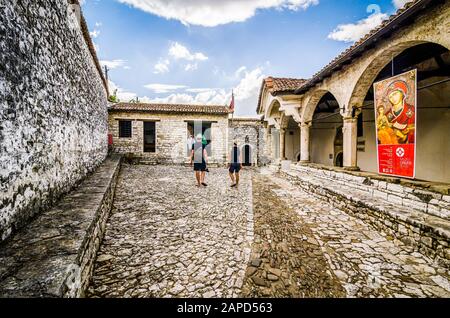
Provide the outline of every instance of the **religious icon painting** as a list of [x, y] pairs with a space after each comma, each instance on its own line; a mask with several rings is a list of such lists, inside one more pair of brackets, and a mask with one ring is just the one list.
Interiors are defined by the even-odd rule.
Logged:
[[374, 93], [375, 121], [377, 141], [377, 148], [378, 170], [379, 174], [389, 175], [410, 178], [415, 178], [416, 138], [417, 104], [417, 70], [413, 70], [379, 82], [374, 84]]

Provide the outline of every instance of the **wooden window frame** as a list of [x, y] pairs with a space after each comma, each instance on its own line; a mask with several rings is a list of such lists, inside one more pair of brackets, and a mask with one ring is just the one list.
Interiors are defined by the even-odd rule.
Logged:
[[[118, 120], [119, 132], [119, 138], [124, 139], [131, 139], [133, 136], [133, 121], [131, 120]], [[129, 135], [124, 135], [124, 133], [122, 125], [124, 123], [129, 123], [130, 127], [129, 128]]]

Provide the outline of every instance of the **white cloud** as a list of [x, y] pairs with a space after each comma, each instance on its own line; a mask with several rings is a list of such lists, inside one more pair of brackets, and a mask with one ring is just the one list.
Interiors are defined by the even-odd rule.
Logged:
[[236, 100], [245, 100], [257, 97], [263, 80], [265, 76], [262, 68], [259, 67], [249, 72], [245, 71], [245, 76], [241, 80], [239, 84], [235, 89], [235, 96]]
[[235, 73], [235, 77], [237, 78], [240, 78], [242, 73], [246, 71], [248, 69], [244, 66], [240, 67]]
[[[231, 100], [231, 89], [205, 88], [186, 88], [183, 93], [173, 93], [165, 97], [151, 98], [142, 98], [141, 101], [153, 103], [172, 103], [191, 104], [214, 105], [229, 105]], [[259, 67], [247, 72], [247, 67], [241, 67], [236, 73], [242, 75], [234, 89], [235, 98], [237, 103], [236, 110], [239, 115], [254, 115], [255, 110], [261, 84], [265, 76], [263, 73], [263, 68]], [[167, 91], [165, 85], [155, 84], [159, 86], [153, 86], [151, 87]], [[166, 85], [174, 89], [181, 89], [182, 85]]]
[[198, 63], [193, 63], [195, 64], [187, 64], [185, 67], [185, 71], [194, 71], [198, 69]]
[[185, 90], [186, 92], [195, 93], [199, 93], [213, 91], [218, 89], [214, 88], [190, 88]]
[[117, 60], [110, 60], [112, 61], [104, 60], [100, 61], [100, 63], [102, 66], [106, 66], [110, 69], [115, 69], [121, 67], [125, 68], [127, 66], [125, 65], [127, 61], [119, 59], [115, 59]]
[[100, 35], [100, 31], [99, 30], [95, 30], [91, 32], [90, 31], [90, 35], [92, 38], [96, 38]]
[[146, 98], [145, 101], [151, 103], [167, 103], [171, 104], [174, 103], [183, 104], [206, 105], [229, 105], [231, 98], [231, 92], [227, 92], [221, 88], [217, 90], [210, 90], [197, 93], [199, 94], [194, 95], [183, 93], [177, 93], [171, 94], [167, 97], [155, 98], [152, 99]]
[[[228, 106], [231, 101], [231, 88], [226, 89], [212, 88], [190, 88], [184, 85], [154, 84], [147, 84], [146, 88], [157, 94], [168, 94], [168, 96], [151, 98], [146, 96], [139, 98], [140, 101], [146, 103], [156, 103], [210, 105], [219, 105]], [[234, 93], [236, 101], [236, 111], [237, 115], [255, 115], [255, 109], [258, 98], [260, 86], [262, 81], [265, 77], [263, 67], [258, 67], [250, 71], [245, 67], [241, 67], [236, 73], [241, 75], [236, 86], [234, 88]], [[137, 94], [125, 90], [119, 87], [110, 81], [110, 89], [113, 93], [117, 88], [117, 95], [120, 100], [127, 102], [136, 98]], [[183, 89], [183, 92], [176, 92]]]
[[388, 15], [383, 13], [376, 13], [369, 16], [368, 18], [361, 20], [354, 24], [347, 24], [339, 25], [333, 32], [328, 35], [328, 38], [338, 41], [351, 42], [355, 42], [371, 31], [373, 29], [380, 25], [384, 20], [388, 18]]
[[95, 28], [96, 26], [97, 28], [102, 26], [103, 24], [100, 22], [96, 22], [95, 24]]
[[[129, 92], [115, 84], [114, 82], [110, 81], [109, 82], [109, 89], [111, 94], [114, 94], [115, 91], [117, 95], [117, 97], [120, 101], [127, 102], [128, 102], [136, 98], [137, 96], [138, 95], [132, 92]], [[117, 89], [117, 93], [116, 91]]]
[[169, 72], [169, 69], [170, 61], [166, 59], [164, 60], [160, 60], [154, 67], [154, 74], [160, 74]]
[[167, 58], [161, 59], [154, 67], [154, 74], [160, 74], [169, 72], [169, 66], [173, 60], [177, 61], [178, 60], [182, 60], [192, 62], [184, 65], [184, 71], [194, 71], [198, 69], [198, 62], [209, 60], [207, 56], [201, 52], [191, 53], [189, 49], [177, 42], [173, 42], [170, 46]]
[[127, 4], [144, 11], [164, 18], [177, 20], [186, 25], [198, 25], [208, 27], [213, 27], [234, 22], [242, 22], [254, 16], [257, 10], [264, 9], [286, 9], [296, 11], [301, 9], [305, 9], [312, 5], [317, 5], [320, 0], [214, 0], [188, 0], [119, 0], [119, 2]]
[[191, 53], [186, 47], [182, 45], [177, 42], [173, 42], [169, 50], [169, 56], [177, 60], [180, 59], [191, 61], [203, 61], [208, 60], [208, 57], [204, 55], [205, 54], [199, 52], [197, 53]]
[[178, 85], [158, 84], [149, 84], [144, 86], [146, 88], [153, 91], [155, 93], [161, 93], [159, 94], [167, 93], [180, 89], [187, 88], [187, 86], [182, 85]]
[[406, 3], [410, 2], [412, 0], [393, 0], [393, 3], [396, 8], [402, 8], [404, 7]]

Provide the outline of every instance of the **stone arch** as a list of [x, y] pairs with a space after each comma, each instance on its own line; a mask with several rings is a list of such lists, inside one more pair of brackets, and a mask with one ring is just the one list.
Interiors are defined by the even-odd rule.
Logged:
[[242, 160], [243, 162], [241, 163], [245, 166], [250, 166], [257, 165], [257, 160], [255, 156], [255, 146], [249, 143], [245, 143], [241, 148]]
[[301, 160], [301, 150], [299, 151], [295, 154], [295, 157], [299, 163]]
[[275, 111], [280, 112], [279, 109], [281, 108], [281, 104], [279, 100], [277, 99], [273, 99], [267, 108], [265, 114], [265, 118], [273, 118], [277, 116], [273, 116], [275, 112]]
[[343, 167], [343, 161], [344, 163], [343, 155], [343, 151], [341, 151], [336, 154], [335, 153], [334, 165], [337, 167]]
[[367, 66], [359, 77], [353, 89], [348, 105], [348, 107], [355, 107], [357, 108], [362, 107], [367, 93], [380, 72], [381, 72], [392, 59], [398, 56], [403, 52], [408, 49], [418, 45], [427, 43], [440, 45], [450, 50], [449, 45], [446, 44], [439, 41], [415, 40], [411, 40], [409, 41], [405, 41], [391, 46], [384, 50], [380, 51], [368, 66]]
[[311, 122], [313, 118], [314, 114], [315, 111], [319, 103], [324, 96], [328, 93], [330, 93], [337, 100], [336, 96], [330, 91], [325, 89], [317, 89], [312, 92], [312, 94], [306, 103], [306, 104], [302, 110], [301, 117], [302, 121], [305, 122]]

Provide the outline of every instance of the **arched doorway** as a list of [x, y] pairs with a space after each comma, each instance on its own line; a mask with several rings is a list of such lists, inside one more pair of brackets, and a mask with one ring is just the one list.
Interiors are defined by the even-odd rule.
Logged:
[[336, 167], [343, 167], [343, 152], [341, 152], [336, 155], [335, 164]]
[[343, 143], [342, 128], [343, 122], [338, 101], [337, 100], [332, 93], [326, 91], [316, 105], [312, 118], [311, 137], [311, 162], [321, 164], [328, 166], [335, 166], [335, 157], [337, 153], [343, 151]]
[[243, 154], [243, 166], [249, 167], [253, 165], [252, 154], [252, 149], [250, 145], [245, 145], [243, 148], [242, 152]]

